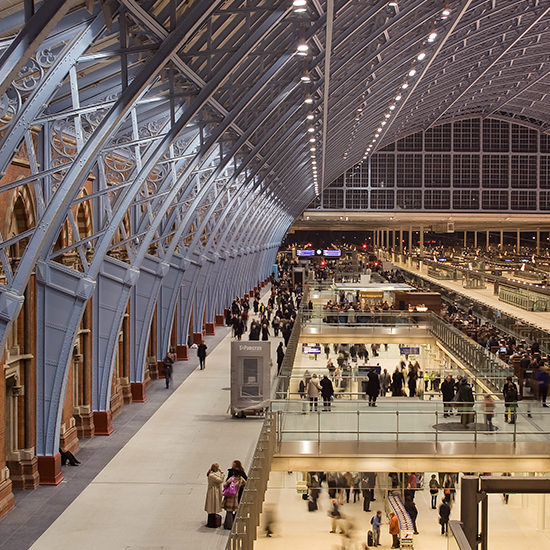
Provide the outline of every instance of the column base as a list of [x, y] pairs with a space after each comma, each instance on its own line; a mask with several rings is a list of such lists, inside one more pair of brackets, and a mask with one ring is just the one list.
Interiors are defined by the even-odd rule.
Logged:
[[132, 394], [131, 385], [128, 377], [124, 377], [119, 379], [120, 387], [121, 385], [123, 403], [128, 404], [132, 402]]
[[117, 383], [111, 395], [110, 408], [110, 412], [111, 418], [115, 417], [121, 412], [123, 404], [123, 398], [122, 389], [119, 383]]
[[94, 424], [93, 413], [89, 409], [84, 412], [80, 412], [73, 415], [75, 419], [78, 437], [79, 438], [92, 438], [95, 434], [95, 428]]
[[188, 360], [189, 358], [188, 346], [186, 345], [177, 345], [176, 348], [176, 352], [177, 360]]
[[61, 456], [58, 452], [55, 456], [38, 456], [38, 470], [40, 477], [40, 485], [58, 485], [64, 478], [61, 471]]
[[73, 453], [73, 454], [77, 452], [79, 448], [78, 431], [75, 420], [73, 427], [72, 425], [70, 428], [64, 430], [60, 436], [60, 447], [65, 451], [69, 451]]
[[215, 326], [224, 326], [225, 322], [224, 316], [222, 315], [215, 315]]
[[[34, 456], [28, 459], [22, 458], [16, 461], [8, 461], [7, 464], [12, 487], [17, 490], [33, 490], [37, 488], [39, 484], [39, 479], [38, 462], [37, 458]], [[0, 494], [2, 484], [0, 482]]]
[[2, 470], [0, 470], [0, 478], [3, 481], [0, 481], [0, 519], [5, 515], [11, 510], [15, 507], [15, 503], [14, 496], [12, 490], [12, 481], [7, 477], [3, 480], [2, 477]]
[[202, 333], [193, 333], [193, 343], [199, 345], [203, 342], [203, 337]]
[[215, 332], [214, 323], [206, 323], [205, 326], [205, 331], [206, 335], [215, 335]]
[[94, 414], [95, 435], [103, 435], [107, 436], [113, 433], [114, 429], [112, 425], [112, 421], [111, 410], [107, 411], [94, 411], [93, 416]]
[[145, 382], [133, 382], [130, 384], [131, 390], [132, 400], [133, 402], [142, 403], [146, 401]]

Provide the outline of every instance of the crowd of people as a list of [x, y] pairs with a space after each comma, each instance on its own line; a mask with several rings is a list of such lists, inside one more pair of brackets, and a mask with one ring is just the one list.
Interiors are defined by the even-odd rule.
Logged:
[[[307, 510], [314, 513], [320, 509], [320, 500], [325, 490], [328, 500], [327, 507], [330, 520], [330, 534], [340, 533], [344, 538], [343, 547], [353, 547], [353, 539], [357, 537], [359, 521], [343, 511], [346, 505], [352, 503], [361, 503], [363, 512], [371, 512], [371, 503], [375, 502], [375, 488], [380, 475], [373, 472], [351, 472], [308, 472], [306, 478], [307, 491], [301, 495], [307, 503]], [[447, 534], [451, 508], [455, 498], [458, 475], [446, 473], [432, 474], [426, 487], [424, 483], [424, 474], [414, 472], [402, 474], [393, 472], [388, 474], [388, 479], [379, 481], [384, 498], [391, 493], [403, 498], [403, 508], [410, 518], [413, 526], [413, 534], [420, 534], [417, 528], [418, 510], [415, 501], [416, 494], [425, 488], [429, 489], [431, 504], [431, 508], [438, 511], [438, 522], [441, 527], [441, 535]], [[368, 546], [380, 546], [382, 525], [387, 525], [389, 534], [392, 538], [392, 548], [400, 548], [400, 531], [399, 518], [391, 511], [385, 521], [381, 510], [373, 510], [374, 514], [366, 522], [368, 533]], [[439, 495], [443, 497], [438, 503]]]
[[534, 340], [530, 343], [523, 339], [519, 340], [512, 335], [504, 333], [489, 323], [483, 322], [474, 315], [472, 306], [466, 311], [459, 308], [457, 304], [449, 304], [445, 312], [446, 320], [480, 345], [495, 354], [506, 363], [518, 367], [523, 383], [523, 388], [518, 388], [519, 394], [526, 392], [526, 397], [531, 397], [539, 400], [544, 408], [548, 407], [546, 402], [550, 383], [550, 370], [541, 352], [539, 341]]

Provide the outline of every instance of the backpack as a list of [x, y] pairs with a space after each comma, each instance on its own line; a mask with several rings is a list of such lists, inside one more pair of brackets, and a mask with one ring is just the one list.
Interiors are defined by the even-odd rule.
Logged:
[[511, 386], [507, 386], [506, 391], [504, 395], [505, 401], [510, 402], [517, 401], [518, 397], [517, 391], [515, 387], [516, 386], [509, 385]]

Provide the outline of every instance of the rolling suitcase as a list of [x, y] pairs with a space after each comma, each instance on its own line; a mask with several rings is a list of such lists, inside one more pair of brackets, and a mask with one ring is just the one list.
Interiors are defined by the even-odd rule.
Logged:
[[221, 515], [219, 514], [208, 514], [207, 527], [212, 528], [216, 528], [221, 526]]
[[308, 500], [308, 510], [309, 512], [313, 512], [317, 510], [317, 506], [315, 502], [311, 500]]
[[369, 530], [367, 534], [367, 546], [372, 547], [370, 546], [374, 546], [374, 543], [373, 534], [372, 530]]

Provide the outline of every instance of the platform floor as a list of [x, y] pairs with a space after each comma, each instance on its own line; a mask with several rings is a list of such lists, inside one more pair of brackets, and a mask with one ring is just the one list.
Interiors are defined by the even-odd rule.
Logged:
[[[79, 467], [64, 467], [65, 480], [58, 487], [39, 487], [36, 491], [16, 492], [16, 508], [0, 521], [0, 550], [56, 550], [74, 548], [80, 550], [174, 550], [184, 548], [223, 549], [227, 542], [228, 530], [206, 528], [204, 506], [206, 490], [206, 473], [212, 462], [218, 462], [225, 472], [234, 459], [240, 459], [246, 469], [251, 459], [264, 418], [233, 419], [229, 413], [230, 390], [230, 330], [225, 327], [217, 327], [215, 336], [206, 337], [208, 352], [205, 370], [200, 371], [195, 351], [190, 349], [190, 360], [176, 363], [174, 370], [174, 387], [167, 390], [162, 379], [148, 387], [148, 401], [144, 404], [130, 404], [114, 421], [115, 432], [107, 438], [97, 437], [83, 442], [77, 455], [82, 463]], [[276, 347], [281, 338], [272, 338], [273, 374], [276, 368]]]

